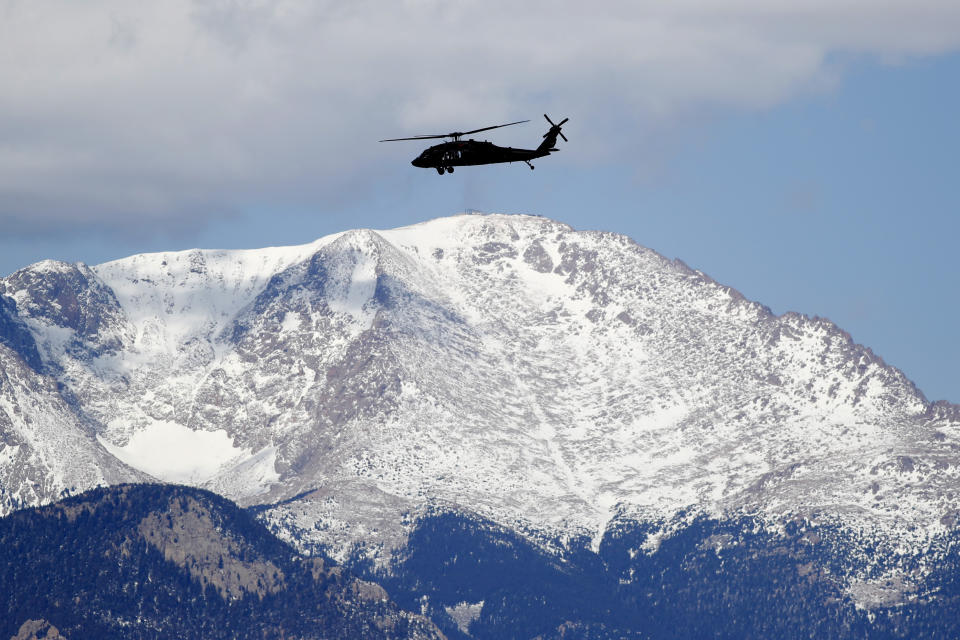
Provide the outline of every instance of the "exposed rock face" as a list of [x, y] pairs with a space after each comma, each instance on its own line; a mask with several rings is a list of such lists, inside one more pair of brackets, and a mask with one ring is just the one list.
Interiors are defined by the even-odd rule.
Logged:
[[112, 331], [121, 323], [122, 313], [112, 291], [100, 281], [86, 264], [71, 264], [55, 261], [45, 261], [16, 272], [5, 279], [6, 288], [24, 316], [30, 318], [43, 318], [53, 326], [71, 331], [74, 340], [67, 343], [67, 348], [79, 357], [84, 351], [102, 355], [120, 346], [120, 337]]
[[274, 594], [282, 591], [285, 585], [283, 570], [270, 560], [257, 558], [256, 550], [245, 540], [238, 540], [219, 530], [207, 508], [191, 495], [182, 500], [172, 502], [167, 510], [151, 512], [140, 521], [137, 529], [141, 537], [162, 554], [165, 560], [188, 570], [204, 587], [209, 584], [214, 586], [224, 599], [233, 599], [252, 594], [262, 598], [267, 594]]
[[[15, 302], [10, 298], [0, 295], [0, 344], [14, 352], [22, 360], [36, 372], [42, 366], [40, 356], [33, 337], [26, 325], [19, 319]], [[2, 294], [2, 285], [0, 285], [0, 294]]]
[[[929, 548], [956, 525], [960, 471], [960, 415], [955, 405], [930, 404], [904, 376], [827, 320], [790, 313], [779, 316], [702, 274], [617, 235], [575, 230], [545, 218], [464, 215], [391, 231], [353, 230], [298, 247], [244, 251], [199, 251], [142, 255], [92, 267], [41, 262], [2, 281], [8, 318], [28, 328], [46, 375], [31, 369], [29, 340], [12, 329], [0, 349], [0, 371], [13, 371], [22, 392], [0, 405], [3, 437], [47, 443], [37, 424], [61, 424], [56, 433], [81, 432], [78, 443], [53, 447], [29, 463], [0, 451], [0, 470], [19, 497], [3, 509], [55, 499], [63, 489], [148, 476], [210, 488], [258, 511], [278, 532], [306, 548], [321, 544], [343, 559], [358, 542], [375, 551], [401, 547], [418, 515], [437, 505], [474, 513], [541, 541], [587, 537], [596, 551], [613, 521], [671, 522], [696, 515], [721, 518], [748, 513], [775, 528], [796, 517], [831, 523], [862, 536], [864, 546], [897, 555]], [[89, 477], [65, 480], [50, 469], [66, 468], [78, 451], [86, 451]], [[851, 590], [867, 578], [850, 569]], [[268, 594], [272, 583], [254, 569]], [[43, 409], [43, 419], [22, 416]]]
[[17, 635], [13, 636], [11, 640], [53, 640], [65, 637], [60, 634], [58, 629], [45, 620], [27, 620], [20, 628]]

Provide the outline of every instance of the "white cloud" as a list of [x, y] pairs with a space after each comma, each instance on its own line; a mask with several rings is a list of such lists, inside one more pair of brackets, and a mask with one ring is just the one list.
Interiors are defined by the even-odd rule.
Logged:
[[[167, 0], [155, 3], [102, 0], [87, 2], [42, 0], [0, 3], [0, 223], [8, 229], [41, 229], [80, 220], [86, 225], [174, 226], [194, 223], [208, 215], [226, 215], [249, 200], [313, 204], [362, 186], [389, 152], [374, 142], [379, 138], [459, 129], [548, 114], [571, 118], [570, 128], [590, 126], [590, 135], [579, 137], [577, 157], [586, 161], [604, 160], [637, 146], [648, 133], [710, 108], [762, 109], [838, 81], [839, 70], [828, 62], [837, 53], [892, 59], [948, 52], [960, 47], [960, 4], [952, 1], [756, 0], [587, 3], [407, 0], [403, 2], [277, 0]], [[511, 134], [513, 145], [540, 138], [529, 127]]]

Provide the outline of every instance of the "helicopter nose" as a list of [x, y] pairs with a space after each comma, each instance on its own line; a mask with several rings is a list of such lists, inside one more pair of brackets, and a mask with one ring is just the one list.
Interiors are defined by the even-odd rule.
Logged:
[[421, 156], [416, 157], [411, 163], [413, 166], [422, 168], [426, 166], [424, 163], [423, 157]]

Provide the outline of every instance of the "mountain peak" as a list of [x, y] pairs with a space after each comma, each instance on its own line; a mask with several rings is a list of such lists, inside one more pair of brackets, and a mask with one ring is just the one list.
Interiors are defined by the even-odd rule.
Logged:
[[[615, 233], [581, 232], [544, 217], [464, 214], [391, 230], [353, 230], [289, 248], [144, 254], [81, 270], [75, 288], [79, 320], [29, 295], [64, 279], [62, 268], [29, 284], [22, 276], [5, 279], [7, 295], [36, 302], [17, 308], [73, 403], [105, 449], [143, 472], [211, 487], [246, 504], [277, 504], [264, 516], [290, 535], [345, 552], [357, 541], [390, 548], [403, 540], [402, 513], [420, 513], [436, 504], [457, 505], [494, 521], [549, 536], [585, 535], [599, 542], [612, 518], [631, 515], [665, 521], [681, 512], [759, 514], [774, 521], [792, 514], [814, 514], [918, 542], [943, 532], [960, 463], [954, 450], [960, 427], [952, 408], [933, 408], [906, 378], [829, 321], [790, 313], [779, 316], [707, 276]], [[197, 459], [144, 445], [152, 434], [195, 434], [224, 445]]]

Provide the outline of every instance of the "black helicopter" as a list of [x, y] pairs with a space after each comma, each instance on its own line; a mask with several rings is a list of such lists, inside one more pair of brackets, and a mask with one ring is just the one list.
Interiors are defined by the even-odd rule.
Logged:
[[561, 131], [562, 125], [570, 119], [566, 118], [556, 125], [545, 113], [544, 116], [552, 127], [543, 135], [544, 141], [535, 149], [516, 149], [508, 147], [501, 147], [487, 141], [461, 140], [462, 136], [502, 127], [528, 122], [529, 120], [520, 121], [486, 127], [465, 132], [454, 132], [446, 134], [426, 135], [404, 138], [382, 140], [379, 142], [447, 138], [453, 140], [429, 147], [411, 162], [415, 167], [428, 168], [435, 168], [441, 176], [446, 172], [453, 173], [456, 166], [467, 166], [524, 161], [532, 169], [531, 160], [549, 155], [553, 152], [558, 151], [555, 147], [558, 135], [568, 141]]

